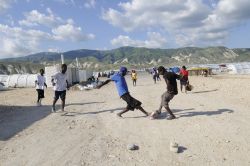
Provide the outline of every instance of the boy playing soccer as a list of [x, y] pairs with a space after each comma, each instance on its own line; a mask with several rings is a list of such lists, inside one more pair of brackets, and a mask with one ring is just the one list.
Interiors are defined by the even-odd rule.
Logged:
[[161, 65], [158, 69], [159, 74], [162, 75], [167, 85], [167, 90], [166, 92], [162, 94], [161, 99], [161, 103], [159, 109], [155, 112], [151, 114], [151, 118], [157, 118], [161, 113], [162, 107], [165, 107], [166, 110], [170, 115], [167, 119], [171, 120], [176, 118], [174, 114], [172, 112], [169, 107], [169, 103], [171, 99], [172, 100], [174, 96], [178, 94], [177, 84], [176, 79], [180, 79], [180, 76], [172, 72], [169, 72], [162, 66]]
[[69, 88], [68, 84], [66, 70], [67, 72], [67, 66], [66, 64], [62, 64], [61, 68], [61, 72], [58, 73], [53, 76], [52, 77], [52, 85], [54, 86], [55, 94], [52, 107], [52, 112], [55, 112], [55, 105], [57, 101], [59, 98], [60, 96], [62, 103], [61, 110], [64, 111], [65, 103], [66, 93], [66, 89], [70, 90], [69, 89]]
[[116, 87], [118, 91], [119, 96], [125, 101], [127, 102], [127, 106], [124, 110], [117, 114], [117, 116], [122, 117], [122, 113], [123, 114], [129, 111], [129, 110], [134, 111], [134, 109], [138, 109], [142, 112], [147, 116], [150, 114], [144, 110], [141, 106], [142, 103], [136, 99], [131, 96], [128, 90], [127, 84], [125, 79], [124, 77], [127, 73], [127, 68], [125, 67], [121, 67], [119, 72], [114, 74], [111, 78], [111, 79], [106, 80], [105, 82], [98, 86], [97, 87], [98, 89], [102, 87], [102, 86], [107, 84], [111, 81], [114, 81], [116, 85]]

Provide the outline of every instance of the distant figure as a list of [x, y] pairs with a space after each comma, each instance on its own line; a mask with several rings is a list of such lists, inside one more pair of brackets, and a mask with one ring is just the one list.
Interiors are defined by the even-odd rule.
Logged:
[[37, 102], [37, 106], [41, 106], [42, 105], [41, 102], [44, 97], [44, 87], [48, 88], [47, 87], [46, 80], [44, 76], [44, 69], [40, 69], [40, 74], [38, 74], [35, 81], [36, 89], [38, 96]]
[[208, 70], [206, 68], [204, 71], [204, 77], [207, 77], [208, 75]]
[[170, 109], [169, 104], [170, 100], [172, 100], [174, 96], [178, 94], [177, 84], [176, 79], [179, 79], [180, 77], [180, 76], [172, 72], [168, 72], [163, 66], [160, 66], [158, 69], [160, 75], [163, 75], [163, 77], [167, 85], [167, 91], [162, 94], [161, 99], [161, 103], [159, 109], [151, 114], [151, 118], [154, 118], [152, 119], [159, 117], [159, 116], [161, 113], [162, 107], [165, 107], [166, 110], [170, 115], [167, 119], [171, 120], [176, 118], [175, 116]]
[[135, 70], [132, 70], [131, 77], [131, 78], [133, 82], [133, 86], [136, 86], [137, 76], [137, 74]]
[[142, 112], [147, 116], [149, 115], [141, 106], [142, 103], [136, 99], [131, 96], [128, 90], [127, 84], [125, 79], [124, 77], [127, 73], [127, 68], [125, 67], [121, 67], [119, 72], [113, 75], [112, 75], [111, 79], [109, 79], [104, 82], [100, 85], [97, 86], [98, 89], [112, 81], [114, 81], [116, 85], [117, 90], [120, 97], [125, 101], [126, 101], [127, 105], [127, 106], [124, 110], [117, 114], [117, 116], [122, 117], [122, 113], [123, 114], [129, 111], [129, 110], [134, 111], [134, 109], [138, 109]]
[[157, 71], [155, 67], [152, 69], [151, 75], [152, 74], [155, 85], [156, 83], [157, 75]]
[[185, 66], [182, 66], [182, 70], [181, 68], [180, 73], [181, 78], [180, 81], [180, 85], [181, 93], [184, 85], [185, 93], [187, 93], [187, 89], [186, 91], [187, 86], [189, 83], [189, 79], [188, 78], [189, 74], [188, 71], [187, 71]]
[[60, 97], [62, 102], [61, 107], [61, 111], [64, 111], [66, 95], [66, 90], [68, 89], [69, 91], [69, 86], [68, 84], [66, 70], [67, 72], [67, 66], [66, 64], [62, 64], [61, 68], [61, 72], [58, 73], [53, 76], [51, 81], [53, 86], [54, 86], [55, 94], [52, 107], [52, 112], [55, 112], [55, 105], [57, 101], [59, 98]]

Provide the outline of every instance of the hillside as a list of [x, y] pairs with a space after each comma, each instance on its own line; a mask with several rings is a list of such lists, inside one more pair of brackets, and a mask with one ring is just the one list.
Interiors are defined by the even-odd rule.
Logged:
[[[203, 48], [193, 47], [189, 47], [174, 49], [153, 49], [145, 48], [125, 47], [121, 47], [116, 49], [104, 51], [96, 50], [90, 50], [84, 49], [68, 51], [63, 53], [66, 63], [72, 66], [76, 65], [75, 59], [78, 58], [79, 62], [81, 68], [89, 68], [97, 70], [115, 68], [121, 65], [126, 65], [126, 66], [135, 68], [150, 67], [158, 65], [167, 65], [171, 66], [176, 65], [181, 65], [217, 63], [241, 62], [246, 61], [250, 61], [250, 48], [243, 48], [231, 49], [224, 47], [211, 47]], [[46, 66], [51, 64], [60, 63], [61, 53], [45, 52], [34, 54], [22, 57], [10, 59], [4, 59], [0, 60], [0, 74], [7, 73], [11, 73], [36, 72], [38, 67]]]

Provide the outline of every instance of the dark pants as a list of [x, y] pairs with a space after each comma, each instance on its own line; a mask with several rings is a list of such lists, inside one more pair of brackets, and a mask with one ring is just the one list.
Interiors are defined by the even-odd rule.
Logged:
[[38, 96], [38, 101], [37, 99], [38, 103], [40, 99], [44, 98], [44, 90], [40, 89], [36, 89]]
[[121, 97], [125, 102], [126, 100], [127, 106], [126, 108], [129, 110], [134, 111], [134, 109], [139, 109], [137, 108], [141, 107], [141, 105], [142, 103], [136, 99], [132, 97], [129, 93], [127, 93], [121, 96]]
[[54, 99], [57, 100], [58, 100], [60, 96], [61, 100], [65, 100], [66, 96], [66, 90], [64, 91], [55, 91], [55, 94]]

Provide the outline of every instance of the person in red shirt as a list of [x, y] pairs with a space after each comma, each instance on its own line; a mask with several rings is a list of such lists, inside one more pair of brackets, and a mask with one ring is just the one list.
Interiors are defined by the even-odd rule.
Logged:
[[187, 92], [186, 88], [189, 83], [188, 76], [189, 75], [188, 71], [187, 71], [185, 66], [182, 66], [182, 69], [180, 71], [181, 78], [180, 81], [180, 85], [181, 93], [184, 85], [185, 93], [187, 93]]

